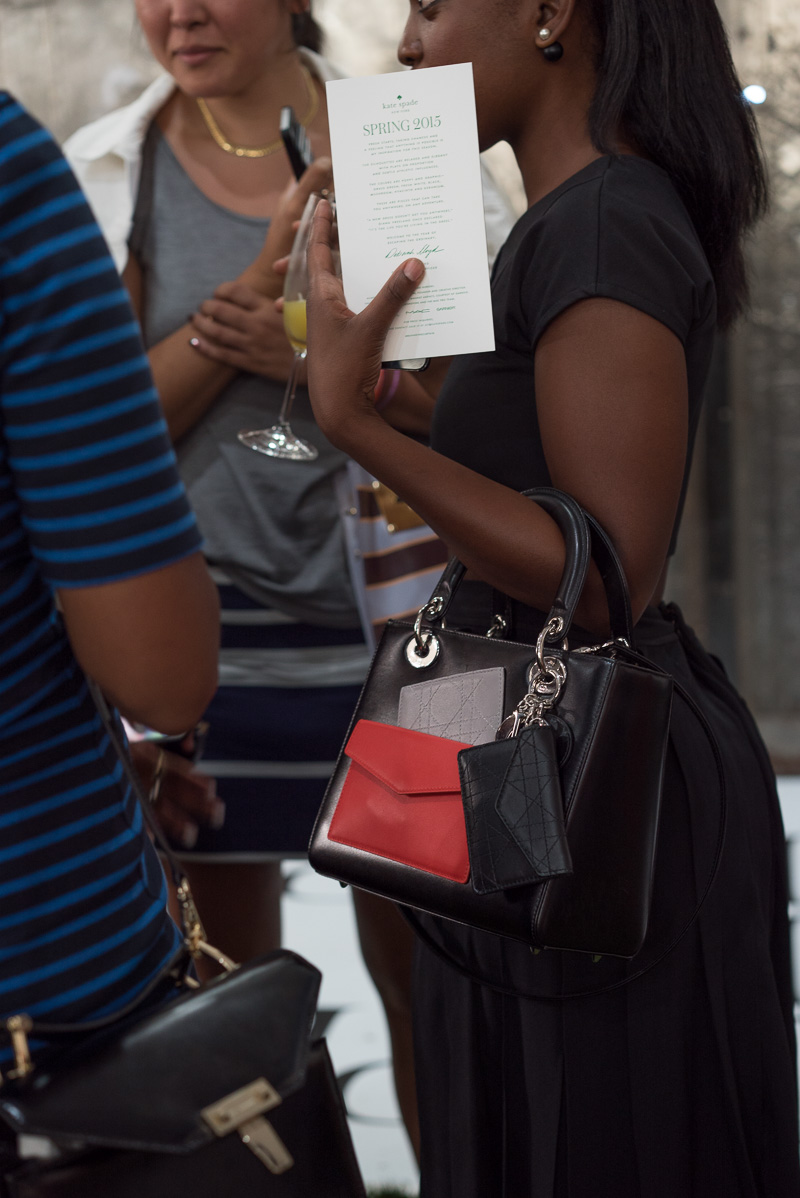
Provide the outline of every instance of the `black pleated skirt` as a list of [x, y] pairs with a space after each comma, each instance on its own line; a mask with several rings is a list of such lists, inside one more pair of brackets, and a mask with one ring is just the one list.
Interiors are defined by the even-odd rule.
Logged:
[[[637, 647], [679, 681], [705, 713], [723, 755], [727, 792], [725, 839], [714, 883], [694, 922], [691, 917], [713, 870], [722, 814], [717, 767], [698, 720], [678, 697], [674, 705], [650, 927], [644, 949], [632, 962], [549, 951], [535, 955], [523, 945], [425, 916], [415, 964], [415, 1038], [422, 1133], [422, 1198], [799, 1198], [796, 1072], [785, 847], [776, 789], [768, 758], [748, 711], [719, 666], [674, 613], [648, 609], [638, 627]], [[579, 989], [593, 992], [582, 998], [561, 997]]]

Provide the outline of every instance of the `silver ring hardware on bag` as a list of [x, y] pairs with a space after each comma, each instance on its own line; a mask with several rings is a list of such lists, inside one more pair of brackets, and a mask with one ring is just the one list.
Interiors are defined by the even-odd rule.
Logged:
[[486, 633], [487, 638], [503, 638], [508, 628], [508, 621], [502, 616], [496, 613], [493, 618], [492, 623]]
[[[549, 668], [544, 657], [545, 646], [548, 642], [553, 643], [557, 642], [564, 630], [564, 622], [561, 616], [550, 618], [542, 630], [537, 640], [536, 651], [536, 656], [540, 671], [547, 674]], [[561, 648], [567, 649], [567, 645], [565, 641]], [[546, 659], [550, 661], [554, 659]]]
[[589, 646], [579, 647], [575, 651], [582, 654], [598, 653], [610, 651], [609, 656], [614, 656], [614, 651], [619, 648], [631, 649], [631, 643], [624, 637], [617, 637], [602, 643]]
[[440, 595], [436, 595], [419, 610], [415, 621], [413, 637], [407, 643], [405, 653], [407, 660], [414, 668], [421, 669], [430, 666], [437, 658], [439, 651], [439, 640], [431, 630], [422, 631], [422, 625], [423, 619], [433, 620], [439, 616], [444, 607], [444, 600]]
[[[559, 698], [567, 677], [566, 665], [560, 657], [550, 656], [543, 656], [545, 631], [540, 635], [537, 647], [537, 660], [531, 663], [528, 672], [528, 691], [512, 713], [500, 724], [495, 736], [496, 741], [517, 736], [522, 729], [536, 723], [545, 725], [544, 713], [552, 708]], [[566, 640], [562, 646], [566, 649]]]

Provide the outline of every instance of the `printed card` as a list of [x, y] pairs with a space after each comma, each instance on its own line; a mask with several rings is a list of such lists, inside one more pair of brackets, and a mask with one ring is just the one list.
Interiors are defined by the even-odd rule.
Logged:
[[344, 291], [349, 307], [361, 312], [401, 262], [413, 256], [425, 261], [426, 277], [391, 328], [384, 348], [384, 360], [441, 356], [494, 350], [494, 341], [473, 81], [471, 63], [328, 82], [327, 91]]

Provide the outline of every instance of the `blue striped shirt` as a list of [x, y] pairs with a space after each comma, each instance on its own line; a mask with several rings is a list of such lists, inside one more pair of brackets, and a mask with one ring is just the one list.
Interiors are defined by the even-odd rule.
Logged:
[[177, 946], [177, 932], [166, 914], [164, 876], [142, 824], [142, 817], [98, 717], [55, 610], [55, 590], [121, 580], [170, 564], [200, 549], [200, 538], [184, 493], [132, 312], [95, 221], [66, 163], [51, 137], [7, 94], [0, 92], [0, 639], [0, 1016], [23, 1012], [44, 1020], [69, 1021], [89, 1018], [123, 1005], [155, 974]]

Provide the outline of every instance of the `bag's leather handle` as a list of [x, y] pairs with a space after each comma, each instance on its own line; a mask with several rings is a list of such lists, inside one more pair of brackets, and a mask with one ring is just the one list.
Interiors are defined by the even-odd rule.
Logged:
[[599, 569], [604, 586], [609, 610], [611, 631], [614, 637], [621, 637], [633, 645], [633, 621], [627, 581], [619, 558], [612, 542], [602, 527], [593, 516], [586, 512], [585, 513], [592, 540], [592, 556]]
[[[595, 560], [601, 575], [608, 603], [612, 635], [632, 642], [632, 618], [627, 584], [621, 564], [611, 541], [596, 519], [584, 510], [571, 496], [554, 488], [543, 487], [529, 490], [522, 493], [543, 508], [557, 523], [565, 544], [565, 566], [548, 619], [560, 618], [562, 630], [550, 640], [557, 642], [567, 634], [584, 587], [591, 556]], [[466, 571], [465, 566], [455, 557], [448, 562], [426, 606], [431, 622], [442, 622]]]
[[[564, 528], [555, 513], [560, 505], [578, 510], [588, 529], [591, 555], [598, 567], [604, 587], [608, 606], [612, 635], [616, 638], [623, 638], [632, 644], [633, 624], [627, 583], [621, 563], [611, 540], [598, 521], [571, 497], [555, 488], [537, 488], [522, 493], [544, 508], [558, 523], [564, 536]], [[549, 616], [561, 615], [558, 596]], [[577, 602], [577, 598], [569, 610], [569, 625], [572, 621]], [[583, 589], [582, 581], [578, 599]], [[565, 584], [562, 578], [561, 590]]]
[[[563, 573], [550, 614], [561, 618], [563, 627], [558, 639], [564, 636], [571, 622], [584, 585], [590, 558], [590, 537], [585, 516], [577, 502], [567, 495], [554, 489], [543, 488], [524, 493], [537, 501], [557, 523], [564, 539], [566, 555]], [[463, 579], [466, 569], [459, 559], [451, 558], [436, 585], [427, 606], [433, 620], [440, 621], [444, 619], [452, 599]]]
[[466, 566], [456, 557], [451, 557], [445, 567], [426, 605], [430, 610], [431, 620], [442, 621], [445, 616], [452, 600], [466, 573]]
[[565, 542], [565, 565], [555, 598], [551, 606], [548, 621], [560, 620], [559, 632], [549, 639], [557, 643], [566, 635], [573, 621], [575, 611], [584, 588], [590, 561], [591, 541], [585, 513], [578, 503], [570, 496], [553, 488], [536, 488], [522, 493], [543, 508], [557, 524]]

